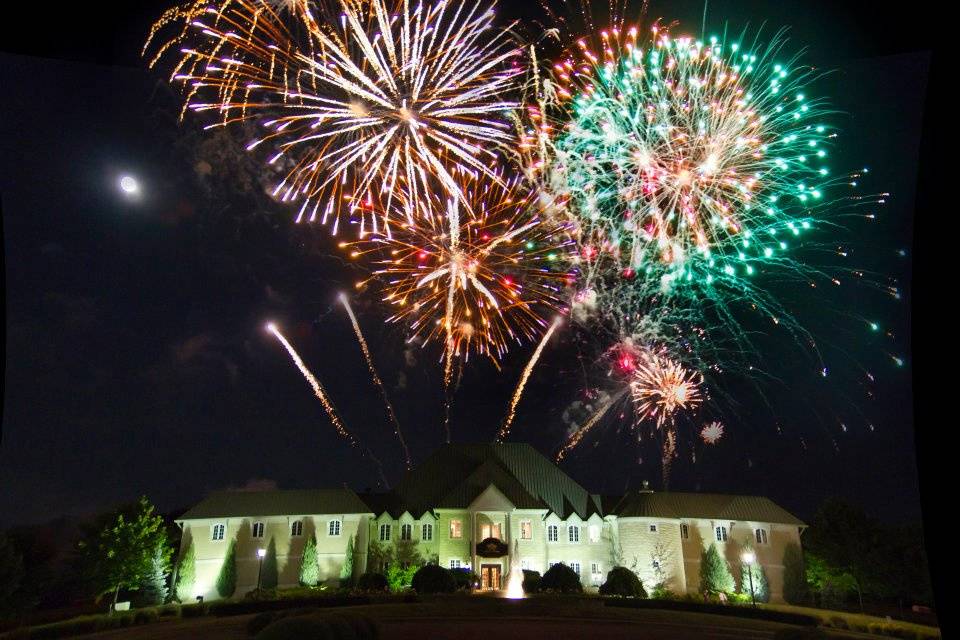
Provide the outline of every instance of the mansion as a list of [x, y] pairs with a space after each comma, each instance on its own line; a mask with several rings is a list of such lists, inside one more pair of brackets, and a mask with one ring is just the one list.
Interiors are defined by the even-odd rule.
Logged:
[[445, 444], [405, 477], [398, 487], [391, 492], [358, 494], [346, 487], [337, 489], [214, 492], [176, 520], [183, 532], [180, 554], [192, 543], [196, 559], [195, 596], [217, 599], [216, 583], [230, 540], [236, 540], [237, 596], [257, 587], [260, 552], [272, 542], [276, 550], [279, 588], [296, 586], [304, 541], [315, 535], [321, 578], [333, 586], [380, 567], [368, 566], [373, 546], [408, 544], [424, 558], [450, 568], [469, 567], [481, 578], [482, 589], [504, 589], [512, 565], [543, 573], [553, 564], [564, 562], [579, 574], [585, 590], [597, 589], [613, 566], [627, 566], [638, 575], [649, 593], [659, 582], [675, 593], [698, 593], [701, 550], [714, 542], [739, 582], [740, 555], [748, 544], [767, 575], [771, 602], [782, 601], [784, 549], [790, 543], [799, 545], [804, 523], [765, 497], [653, 491], [645, 487], [620, 496], [592, 495], [529, 444]]

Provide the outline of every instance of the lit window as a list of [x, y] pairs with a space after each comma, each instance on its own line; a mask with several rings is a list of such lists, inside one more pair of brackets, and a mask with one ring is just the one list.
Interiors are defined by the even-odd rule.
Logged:
[[757, 544], [767, 544], [767, 534], [766, 530], [758, 527], [755, 531], [755, 536]]
[[457, 569], [462, 567], [461, 562], [461, 560], [457, 559], [450, 559], [449, 563], [450, 567], [450, 569]]
[[337, 519], [329, 521], [328, 526], [328, 535], [336, 537], [336, 536], [340, 536], [341, 530], [341, 520]]
[[521, 535], [521, 539], [528, 540], [532, 540], [532, 525], [531, 521], [521, 521], [520, 526]]
[[379, 531], [379, 541], [390, 541], [391, 537], [391, 524], [381, 524]]
[[291, 523], [291, 537], [297, 537], [302, 535], [302, 529], [303, 525], [302, 521], [297, 520]]
[[680, 527], [681, 535], [682, 539], [689, 539], [689, 534], [688, 525], [686, 524], [681, 524]]
[[547, 528], [547, 534], [548, 542], [558, 542], [558, 526], [554, 525], [549, 525]]
[[220, 523], [213, 525], [212, 530], [212, 540], [216, 541], [220, 541], [224, 539], [225, 531], [225, 525]]
[[500, 524], [482, 524], [481, 527], [481, 539], [494, 538], [501, 539], [500, 530]]
[[727, 528], [724, 526], [718, 526], [715, 528], [716, 540], [723, 542], [727, 541]]
[[458, 519], [450, 521], [450, 539], [460, 539], [462, 536], [462, 521]]
[[568, 528], [568, 541], [571, 543], [579, 543], [579, 527], [575, 525], [569, 525]]
[[262, 538], [264, 535], [264, 522], [255, 522], [252, 526], [252, 538]]
[[427, 541], [432, 541], [433, 535], [433, 529], [432, 524], [422, 524], [422, 540]]
[[591, 525], [589, 528], [589, 541], [592, 543], [596, 543], [600, 541], [601, 528], [597, 525]]
[[649, 527], [649, 532], [653, 533], [657, 533], [658, 532], [658, 528], [656, 524], [650, 524]]
[[402, 524], [401, 527], [401, 540], [412, 540], [412, 525], [408, 524]]

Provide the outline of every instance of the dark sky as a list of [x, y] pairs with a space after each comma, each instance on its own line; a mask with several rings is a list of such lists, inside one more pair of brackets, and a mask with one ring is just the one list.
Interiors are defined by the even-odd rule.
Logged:
[[[52, 17], [48, 28], [0, 54], [0, 177], [6, 274], [7, 347], [0, 474], [0, 526], [91, 512], [145, 493], [165, 510], [187, 506], [212, 489], [253, 484], [291, 488], [349, 484], [357, 489], [377, 486], [373, 463], [339, 438], [282, 348], [262, 330], [266, 319], [278, 321], [332, 396], [348, 425], [382, 462], [391, 483], [401, 477], [402, 458], [336, 295], [357, 278], [323, 228], [292, 225], [294, 212], [264, 197], [260, 163], [242, 152], [243, 135], [203, 133], [194, 119], [177, 124], [177, 95], [137, 57], [150, 22], [166, 5], [153, 2], [90, 20], [81, 4]], [[710, 2], [707, 28], [790, 25], [793, 46], [809, 45], [807, 61], [838, 70], [816, 87], [838, 107], [843, 149], [834, 167], [871, 167], [871, 190], [893, 193], [874, 223], [853, 222], [847, 237], [861, 265], [900, 279], [902, 301], [862, 293], [827, 294], [824, 300], [783, 290], [784, 297], [824, 342], [829, 358], [845, 353], [877, 377], [868, 389], [852, 366], [822, 379], [789, 348], [771, 338], [764, 365], [781, 378], [766, 387], [767, 405], [745, 391], [722, 444], [676, 464], [671, 489], [766, 494], [807, 519], [826, 495], [841, 494], [887, 520], [919, 519], [911, 387], [910, 320], [913, 211], [929, 55], [916, 37], [902, 33], [896, 17], [862, 7], [822, 2]], [[375, 295], [353, 301], [416, 460], [424, 457], [441, 441], [442, 381], [437, 348], [407, 348], [401, 327], [386, 325]], [[551, 454], [565, 437], [564, 411], [583, 394], [579, 340], [567, 332], [548, 349], [520, 407], [512, 438]], [[659, 457], [612, 422], [566, 460], [563, 467], [591, 491], [617, 494], [647, 478], [659, 487]], [[452, 408], [453, 439], [461, 442], [493, 439], [529, 350], [514, 349], [500, 373], [480, 360], [466, 370]], [[825, 309], [834, 307], [879, 320], [895, 339], [848, 332]], [[650, 15], [679, 19], [692, 32], [699, 28], [704, 4], [692, 1], [652, 3]], [[133, 203], [116, 189], [121, 174], [135, 175], [143, 185], [143, 198]], [[530, 17], [534, 8], [506, 5], [504, 13]], [[906, 367], [894, 367], [887, 353], [905, 356]]]

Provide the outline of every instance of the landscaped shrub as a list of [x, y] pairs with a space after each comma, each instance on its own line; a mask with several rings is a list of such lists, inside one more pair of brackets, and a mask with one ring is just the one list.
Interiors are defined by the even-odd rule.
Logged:
[[523, 581], [522, 586], [524, 593], [529, 594], [539, 593], [542, 579], [539, 572], [531, 570], [523, 570]]
[[700, 573], [700, 593], [734, 593], [735, 584], [727, 562], [720, 554], [715, 544], [711, 543], [701, 554]]
[[416, 565], [404, 567], [396, 565], [391, 565], [387, 570], [386, 577], [391, 591], [399, 592], [412, 585], [412, 580], [420, 567]]
[[457, 581], [448, 569], [437, 565], [429, 564], [420, 568], [415, 574], [412, 579], [412, 585], [414, 590], [418, 593], [424, 594], [437, 593], [451, 593], [455, 591], [457, 587]]
[[367, 592], [380, 592], [389, 590], [389, 584], [386, 577], [383, 574], [374, 572], [367, 572], [360, 576], [357, 582], [357, 590]]
[[540, 588], [543, 591], [550, 591], [564, 593], [582, 593], [582, 586], [579, 575], [570, 567], [562, 563], [557, 563], [548, 569], [541, 579]]
[[674, 600], [678, 598], [678, 595], [674, 592], [666, 587], [664, 583], [660, 583], [655, 586], [650, 598], [658, 600]]
[[600, 586], [599, 591], [600, 595], [646, 598], [647, 595], [641, 581], [634, 572], [625, 567], [614, 567], [608, 573], [606, 581]]
[[478, 577], [471, 569], [462, 567], [449, 570], [456, 583], [456, 588], [459, 590], [471, 590], [478, 581]]

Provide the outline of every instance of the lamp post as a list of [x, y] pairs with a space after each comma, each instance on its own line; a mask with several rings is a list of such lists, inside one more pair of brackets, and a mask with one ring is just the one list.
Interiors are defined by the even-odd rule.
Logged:
[[258, 573], [257, 588], [258, 593], [261, 587], [262, 563], [267, 551], [263, 548], [259, 548], [257, 551], [257, 555], [259, 559]]
[[756, 607], [754, 588], [752, 576], [752, 566], [756, 559], [755, 552], [748, 550], [743, 553], [741, 557], [742, 561], [748, 566], [748, 570], [752, 607]]

